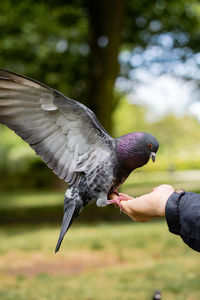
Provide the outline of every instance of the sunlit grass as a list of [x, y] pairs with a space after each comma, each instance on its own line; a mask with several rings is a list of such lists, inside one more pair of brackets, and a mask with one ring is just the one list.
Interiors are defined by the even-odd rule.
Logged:
[[45, 191], [37, 190], [25, 191], [21, 190], [15, 191], [10, 190], [6, 192], [0, 192], [0, 209], [5, 209], [3, 208], [11, 209], [14, 207], [36, 207], [50, 205], [58, 205], [63, 203], [64, 196], [64, 192], [60, 191]]
[[[162, 291], [163, 299], [172, 300], [200, 300], [200, 281], [199, 254], [185, 245], [179, 237], [169, 233], [165, 221], [161, 221], [139, 224], [129, 221], [127, 216], [127, 222], [88, 224], [78, 224], [78, 220], [72, 225], [63, 242], [60, 252], [55, 255], [54, 250], [61, 227], [50, 222], [42, 225], [37, 224], [5, 226], [1, 224], [0, 233], [0, 300], [56, 300], [124, 300], [151, 299], [154, 290], [158, 289]], [[19, 212], [18, 218], [29, 212], [27, 221], [30, 216], [37, 219], [37, 214], [49, 220], [48, 211], [51, 206], [51, 214], [57, 214], [56, 207], [62, 214], [61, 207], [63, 200], [64, 192], [32, 191], [9, 191], [0, 193], [1, 201], [0, 200], [1, 218], [8, 212], [7, 218], [13, 217], [15, 213]], [[175, 187], [182, 187], [188, 190], [198, 192], [199, 184], [195, 178], [188, 178], [184, 179], [183, 174], [159, 173], [149, 173], [143, 174], [138, 172], [122, 186], [122, 190], [130, 195], [137, 196], [150, 191], [153, 186], [163, 183], [173, 183]], [[118, 215], [120, 221], [122, 217], [115, 209], [110, 207], [110, 212]], [[89, 212], [86, 218], [91, 219], [89, 207], [82, 213]], [[99, 214], [105, 210], [98, 208]], [[61, 216], [56, 220], [61, 222]]]
[[[152, 188], [158, 185], [166, 183], [172, 185], [176, 188], [183, 188], [188, 191], [199, 192], [200, 188], [199, 183], [200, 171], [196, 170], [191, 170], [175, 172], [164, 172], [166, 171], [158, 172], [142, 172], [137, 170], [132, 173], [121, 187], [121, 191], [128, 193], [133, 196], [138, 196], [145, 193], [150, 192]], [[14, 207], [23, 208], [51, 206], [56, 205], [62, 205], [65, 191], [45, 191], [34, 189], [36, 190], [14, 190], [0, 191], [0, 209], [11, 209]]]
[[176, 299], [180, 300], [191, 299], [200, 300], [200, 282], [199, 255], [184, 244], [180, 238], [169, 233], [165, 222], [151, 222], [147, 224], [136, 224], [130, 221], [129, 223], [106, 224], [73, 226], [65, 238], [60, 252], [56, 255], [53, 253], [60, 227], [47, 225], [40, 226], [36, 225], [28, 226], [10, 226], [2, 227], [0, 231], [0, 299], [5, 300], [17, 299], [22, 300], [28, 299], [33, 300], [43, 299], [75, 300], [82, 299], [87, 300], [92, 299], [96, 300], [109, 299], [114, 300], [151, 299], [154, 289], [161, 289], [164, 299]]

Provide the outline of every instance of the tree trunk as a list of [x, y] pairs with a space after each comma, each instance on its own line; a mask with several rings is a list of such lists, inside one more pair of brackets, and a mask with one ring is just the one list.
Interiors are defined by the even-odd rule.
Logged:
[[108, 132], [112, 132], [112, 124], [111, 117], [113, 109], [114, 95], [114, 83], [119, 70], [118, 55], [121, 38], [121, 33], [124, 15], [124, 0], [88, 0], [86, 4], [89, 12], [90, 26], [90, 49], [89, 74], [89, 88], [88, 92], [89, 98], [89, 107], [95, 112], [103, 126]]

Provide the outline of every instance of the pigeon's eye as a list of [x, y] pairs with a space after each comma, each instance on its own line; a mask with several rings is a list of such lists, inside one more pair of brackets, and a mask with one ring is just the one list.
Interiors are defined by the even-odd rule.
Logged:
[[148, 143], [148, 146], [151, 150], [153, 147], [154, 146], [150, 143]]

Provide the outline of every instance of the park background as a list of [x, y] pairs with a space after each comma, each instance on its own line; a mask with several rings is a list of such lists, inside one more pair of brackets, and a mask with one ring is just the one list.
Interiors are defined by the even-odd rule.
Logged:
[[[134, 172], [120, 189], [134, 197], [150, 191], [154, 186], [165, 183], [194, 192], [200, 192], [200, 96], [199, 92], [200, 74], [200, 1], [148, 0], [84, 0], [64, 1], [0, 0], [0, 67], [26, 75], [54, 88], [71, 98], [78, 100], [88, 106], [94, 111], [105, 128], [115, 137], [134, 131], [149, 131], [159, 139], [160, 147], [155, 165], [151, 162], [141, 169]], [[2, 124], [0, 130], [0, 299], [5, 300], [17, 299], [42, 300], [58, 298], [62, 300], [135, 299], [151, 299], [155, 289], [161, 290], [164, 299], [178, 299], [196, 300], [200, 298], [200, 287], [199, 254], [191, 250], [177, 237], [169, 233], [165, 221], [158, 221], [145, 224], [135, 224], [113, 207], [98, 208], [94, 205], [86, 208], [70, 229], [58, 254], [53, 253], [57, 241], [62, 215], [63, 196], [67, 186], [55, 176], [24, 142]]]

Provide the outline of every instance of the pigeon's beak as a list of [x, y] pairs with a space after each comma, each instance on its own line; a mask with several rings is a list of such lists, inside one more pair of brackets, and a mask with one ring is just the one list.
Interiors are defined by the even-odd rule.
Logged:
[[155, 152], [151, 152], [150, 157], [151, 158], [154, 163], [156, 158], [156, 153]]

